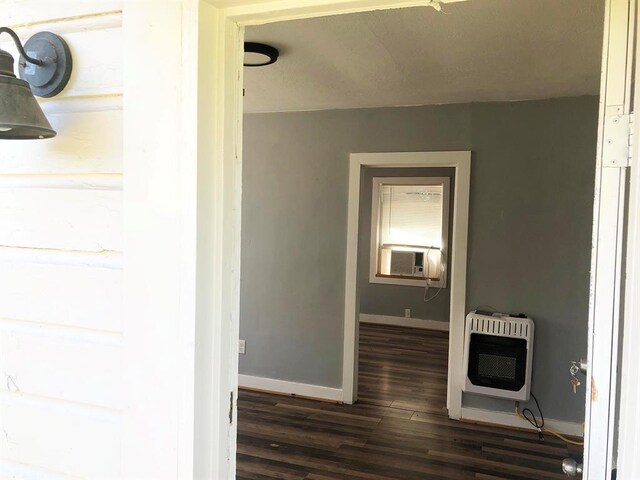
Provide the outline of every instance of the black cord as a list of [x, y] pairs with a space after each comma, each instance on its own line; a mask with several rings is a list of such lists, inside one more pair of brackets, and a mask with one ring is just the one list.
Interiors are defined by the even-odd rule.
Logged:
[[522, 410], [522, 415], [533, 427], [537, 429], [539, 438], [540, 440], [544, 440], [543, 429], [545, 423], [543, 413], [540, 407], [539, 403], [537, 399], [533, 393], [531, 393], [531, 396], [534, 400], [540, 415], [541, 422], [539, 423], [534, 413], [530, 408], [526, 408]]

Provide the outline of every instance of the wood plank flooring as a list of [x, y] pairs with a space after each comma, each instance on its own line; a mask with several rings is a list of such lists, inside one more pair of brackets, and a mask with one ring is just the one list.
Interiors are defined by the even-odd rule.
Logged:
[[[237, 480], [334, 480], [338, 479], [397, 480], [407, 479], [506, 480], [565, 479], [560, 467], [562, 459], [570, 454], [567, 445], [551, 436], [541, 443], [535, 433], [452, 421], [446, 416], [447, 333], [377, 325], [362, 325], [360, 330], [359, 401], [356, 405], [338, 405], [321, 401], [243, 390], [239, 394]], [[580, 447], [571, 447], [574, 457], [581, 456]]]

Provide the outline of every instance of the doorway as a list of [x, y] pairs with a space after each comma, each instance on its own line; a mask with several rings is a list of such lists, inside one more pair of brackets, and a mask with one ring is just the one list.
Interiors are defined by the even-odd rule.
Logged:
[[[369, 286], [375, 289], [378, 285], [371, 283], [369, 266], [377, 260], [372, 260], [371, 252], [376, 250], [371, 241], [374, 237], [372, 214], [371, 194], [374, 188], [370, 183], [375, 172], [399, 175], [403, 172], [427, 169], [449, 179], [448, 186], [450, 201], [441, 203], [446, 207], [446, 267], [448, 284], [443, 284], [445, 300], [448, 295], [443, 320], [453, 327], [451, 334], [456, 340], [449, 343], [449, 354], [456, 358], [462, 354], [461, 324], [452, 320], [464, 314], [466, 293], [467, 245], [471, 160], [471, 152], [425, 152], [411, 153], [352, 154], [350, 159], [348, 222], [345, 294], [345, 315], [343, 388], [345, 403], [352, 403], [357, 400], [359, 328], [361, 318], [363, 302], [389, 292], [368, 291]], [[460, 418], [461, 402], [460, 372], [450, 363], [447, 379], [447, 407], [451, 418]], [[435, 288], [432, 293], [424, 292], [421, 302], [432, 301]], [[407, 287], [403, 286], [398, 294], [408, 298]], [[420, 278], [418, 287], [422, 293], [422, 282]], [[388, 315], [377, 315], [378, 319], [387, 317], [388, 324]], [[416, 286], [412, 286], [413, 293], [415, 298]]]

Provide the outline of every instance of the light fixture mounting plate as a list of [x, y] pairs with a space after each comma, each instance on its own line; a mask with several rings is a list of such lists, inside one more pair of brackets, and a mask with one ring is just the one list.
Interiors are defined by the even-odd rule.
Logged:
[[37, 65], [29, 62], [21, 56], [19, 63], [19, 77], [28, 82], [34, 95], [47, 98], [55, 96], [65, 88], [70, 78], [72, 69], [72, 58], [70, 50], [66, 42], [58, 35], [48, 32], [40, 32], [31, 37], [24, 46], [27, 55], [42, 61], [43, 65]]

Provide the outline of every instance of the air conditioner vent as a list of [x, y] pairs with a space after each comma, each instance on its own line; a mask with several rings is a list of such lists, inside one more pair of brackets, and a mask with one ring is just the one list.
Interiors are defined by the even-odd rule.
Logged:
[[393, 275], [412, 276], [414, 272], [415, 258], [415, 252], [395, 251], [391, 251], [391, 274]]

